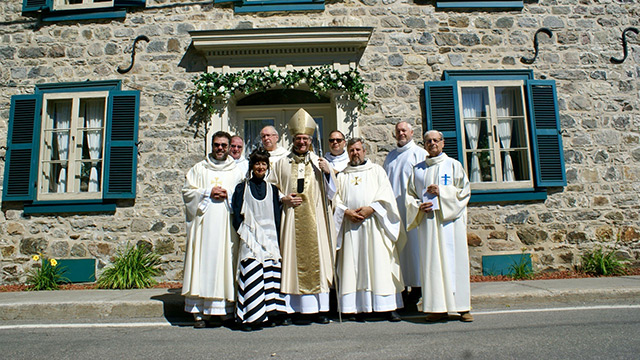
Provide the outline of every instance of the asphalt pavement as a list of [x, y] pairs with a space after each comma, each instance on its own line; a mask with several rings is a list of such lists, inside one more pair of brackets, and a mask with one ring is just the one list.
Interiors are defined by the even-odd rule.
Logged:
[[[68, 321], [115, 321], [129, 319], [165, 320], [177, 323], [192, 320], [183, 311], [183, 299], [179, 289], [143, 289], [139, 290], [69, 290], [8, 292], [0, 293], [0, 323]], [[474, 310], [528, 307], [556, 306], [563, 303], [574, 303], [595, 304], [614, 301], [635, 304], [640, 304], [640, 276], [625, 276], [619, 277], [584, 278], [578, 279], [509, 281], [501, 282], [480, 282], [471, 284], [471, 303]], [[404, 312], [402, 317], [417, 315]]]

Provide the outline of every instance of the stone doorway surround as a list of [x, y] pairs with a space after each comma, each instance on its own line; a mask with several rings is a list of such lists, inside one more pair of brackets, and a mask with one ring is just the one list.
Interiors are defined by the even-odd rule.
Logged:
[[[206, 58], [207, 72], [231, 73], [243, 70], [257, 70], [267, 68], [284, 71], [329, 65], [335, 70], [346, 71], [356, 67], [365, 49], [373, 31], [373, 27], [308, 27], [304, 28], [279, 28], [189, 31], [193, 48]], [[338, 129], [349, 137], [359, 136], [360, 132], [359, 128], [357, 103], [348, 99], [344, 92], [331, 92], [323, 95], [330, 97]], [[236, 93], [228, 102], [218, 104], [218, 109], [211, 118], [207, 138], [216, 131], [220, 130], [233, 132], [232, 125], [236, 123], [236, 102], [249, 94]], [[210, 141], [206, 141], [207, 153], [211, 151]], [[308, 90], [302, 84], [299, 90]]]

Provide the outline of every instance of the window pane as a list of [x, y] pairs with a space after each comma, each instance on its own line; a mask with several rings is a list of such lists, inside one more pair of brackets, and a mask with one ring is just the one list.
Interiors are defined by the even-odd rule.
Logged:
[[274, 126], [276, 120], [272, 119], [252, 119], [250, 120], [245, 120], [244, 125], [244, 136], [245, 146], [246, 152], [250, 153], [261, 144], [260, 131], [265, 126]]
[[465, 140], [465, 147], [467, 151], [467, 163], [470, 182], [493, 181], [492, 173], [494, 173], [492, 162], [488, 160], [489, 153], [480, 151], [480, 149], [492, 149], [492, 144], [487, 120], [489, 102], [488, 101], [488, 92], [487, 88], [481, 87], [462, 87], [462, 104]]
[[488, 95], [487, 88], [464, 87], [462, 90], [463, 116], [465, 119], [478, 118], [486, 118], [488, 110]]
[[43, 190], [52, 193], [63, 193], [67, 191], [67, 175], [70, 135], [70, 131], [72, 100], [53, 100], [48, 102], [47, 107], [47, 116], [44, 127], [43, 172], [44, 179]]
[[523, 108], [521, 100], [522, 99], [519, 87], [496, 87], [495, 90], [497, 113], [497, 117], [508, 117], [523, 116]]
[[80, 151], [76, 151], [76, 161], [78, 162], [80, 171], [76, 176], [76, 180], [81, 185], [77, 188], [82, 192], [101, 192], [101, 171], [103, 155], [103, 134], [105, 111], [105, 99], [101, 98], [80, 99], [79, 118], [78, 138], [79, 140], [78, 147]]
[[486, 151], [481, 151], [467, 152], [467, 164], [477, 163], [477, 168], [474, 168], [473, 172], [476, 174], [473, 181], [471, 179], [471, 175], [469, 176], [471, 182], [490, 182], [495, 181], [495, 161], [493, 161], [493, 152], [484, 150]]
[[511, 173], [514, 179], [507, 180], [508, 172], [505, 170], [503, 170], [503, 181], [516, 181], [530, 180], [529, 168], [529, 164], [528, 149], [518, 149], [520, 150], [501, 151], [502, 162], [505, 169], [509, 169], [509, 162], [511, 167]]

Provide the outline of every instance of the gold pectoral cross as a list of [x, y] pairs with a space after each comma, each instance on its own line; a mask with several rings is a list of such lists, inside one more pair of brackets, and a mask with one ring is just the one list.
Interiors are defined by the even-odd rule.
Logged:
[[215, 177], [214, 180], [211, 181], [212, 184], [217, 187], [220, 186], [220, 187], [222, 186], [222, 182], [220, 178], [219, 177]]
[[355, 176], [354, 179], [352, 179], [351, 183], [356, 186], [359, 185], [362, 179], [357, 176]]

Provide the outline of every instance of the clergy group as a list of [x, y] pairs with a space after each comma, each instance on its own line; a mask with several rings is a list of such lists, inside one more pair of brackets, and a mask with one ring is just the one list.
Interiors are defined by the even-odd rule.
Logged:
[[382, 167], [367, 158], [369, 149], [365, 139], [357, 137], [347, 140], [342, 132], [335, 130], [328, 134], [329, 151], [323, 156], [321, 146], [314, 148], [313, 141], [318, 129], [313, 117], [300, 108], [286, 124], [292, 143], [289, 151], [278, 145], [280, 136], [273, 125], [260, 130], [260, 142], [247, 158], [242, 155], [244, 145], [241, 137], [219, 131], [212, 135], [210, 154], [188, 171], [182, 192], [186, 211], [187, 237], [182, 294], [185, 298], [185, 311], [194, 315], [194, 328], [225, 325], [248, 331], [276, 325], [330, 323], [331, 290], [337, 295], [335, 306], [340, 319], [364, 321], [371, 317], [385, 318], [393, 322], [402, 320], [397, 311], [408, 306], [425, 313], [427, 322], [458, 320], [470, 322], [469, 260], [466, 238], [466, 209], [470, 194], [469, 182], [461, 164], [443, 153], [444, 139], [440, 132], [432, 130], [425, 133], [423, 148], [414, 142], [412, 124], [402, 121], [395, 125], [394, 136], [398, 147], [389, 153]]

